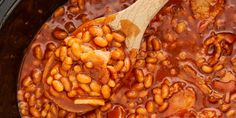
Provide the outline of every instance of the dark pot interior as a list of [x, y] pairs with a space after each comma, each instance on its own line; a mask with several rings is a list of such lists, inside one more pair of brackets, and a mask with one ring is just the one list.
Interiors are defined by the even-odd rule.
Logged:
[[[22, 59], [27, 48], [34, 36], [38, 30], [42, 25], [51, 15], [54, 10], [59, 6], [66, 2], [68, 0], [14, 0], [8, 1], [0, 0], [0, 9], [2, 9], [0, 17], [5, 17], [5, 22], [1, 21], [2, 26], [0, 30], [0, 116], [4, 118], [16, 118], [20, 117], [17, 106], [17, 95], [16, 97], [17, 86], [18, 74], [20, 67]], [[9, 15], [8, 18], [5, 12]]]

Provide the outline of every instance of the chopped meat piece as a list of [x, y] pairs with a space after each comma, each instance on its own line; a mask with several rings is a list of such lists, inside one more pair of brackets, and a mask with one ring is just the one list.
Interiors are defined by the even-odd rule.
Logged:
[[191, 8], [195, 18], [200, 19], [207, 19], [211, 17], [214, 18], [218, 15], [223, 8], [224, 4], [224, 0], [191, 0]]

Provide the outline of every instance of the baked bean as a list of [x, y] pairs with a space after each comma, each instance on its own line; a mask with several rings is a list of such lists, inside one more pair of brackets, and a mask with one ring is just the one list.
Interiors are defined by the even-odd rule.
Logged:
[[83, 34], [82, 38], [83, 42], [89, 42], [91, 40], [91, 36], [89, 32], [87, 31]]
[[66, 116], [66, 118], [76, 118], [76, 113], [69, 112]]
[[118, 61], [114, 67], [115, 68], [117, 72], [121, 70], [124, 65], [124, 62], [120, 60], [121, 61]]
[[62, 84], [63, 85], [65, 90], [67, 91], [71, 91], [72, 87], [72, 86], [69, 80], [67, 79], [69, 78], [62, 77], [60, 80]]
[[77, 80], [81, 83], [86, 84], [91, 82], [92, 80], [93, 79], [89, 76], [84, 74], [78, 74], [77, 76]]
[[135, 114], [133, 113], [129, 115], [128, 118], [136, 118]]
[[137, 83], [135, 84], [134, 84], [132, 88], [137, 91], [139, 91], [143, 89], [144, 89], [144, 84], [142, 83]]
[[72, 6], [68, 7], [69, 12], [75, 15], [79, 13], [80, 12], [80, 8], [76, 6]]
[[52, 83], [52, 85], [56, 91], [61, 92], [64, 90], [64, 86], [63, 85], [60, 81], [56, 80], [53, 80]]
[[36, 102], [35, 106], [38, 108], [41, 108], [43, 105], [43, 101], [41, 99], [37, 99]]
[[162, 52], [157, 52], [157, 59], [161, 61], [163, 61], [167, 59], [166, 55]]
[[178, 56], [180, 60], [185, 60], [187, 57], [187, 53], [185, 51], [181, 51], [183, 52], [180, 52]]
[[86, 113], [86, 118], [96, 118], [96, 114], [94, 113], [88, 113], [87, 115]]
[[72, 81], [72, 89], [75, 89], [79, 88], [79, 84], [78, 81]]
[[111, 88], [107, 85], [103, 85], [101, 89], [101, 90], [103, 97], [107, 99], [108, 98], [111, 96]]
[[125, 40], [125, 36], [119, 33], [115, 32], [112, 33], [114, 40], [115, 40], [120, 43], [124, 42]]
[[155, 51], [159, 51], [161, 49], [161, 45], [159, 41], [159, 39], [152, 39], [151, 44], [152, 42], [152, 46]]
[[30, 99], [28, 98], [32, 95], [27, 91], [25, 91], [24, 98], [26, 99]]
[[93, 68], [93, 63], [92, 62], [88, 62], [84, 64], [86, 65], [85, 66], [90, 69]]
[[81, 44], [81, 48], [84, 53], [88, 53], [93, 51], [93, 50], [90, 46], [82, 45]]
[[156, 36], [152, 35], [151, 36], [150, 35], [146, 41], [147, 47], [148, 52], [149, 51], [153, 50], [152, 44], [152, 40], [156, 38]]
[[207, 65], [203, 65], [201, 68], [203, 72], [208, 73], [208, 74], [212, 72], [213, 72], [213, 68]]
[[58, 17], [63, 15], [65, 11], [64, 7], [59, 7], [54, 13], [54, 17]]
[[142, 115], [147, 114], [147, 110], [145, 108], [141, 107], [140, 107], [136, 109], [136, 112], [139, 114], [144, 114]]
[[[68, 37], [64, 39], [64, 41], [66, 44], [66, 45], [71, 47], [74, 43], [81, 43], [79, 42], [81, 41], [77, 40], [81, 38]], [[81, 35], [82, 35], [82, 34], [81, 33]]]
[[78, 4], [81, 9], [83, 10], [85, 7], [85, 0], [78, 0]]
[[112, 88], [114, 88], [116, 85], [115, 81], [111, 79], [108, 81], [108, 85]]
[[116, 49], [112, 51], [111, 52], [111, 57], [112, 59], [123, 60], [125, 56], [125, 55], [122, 49]]
[[174, 76], [178, 74], [176, 69], [172, 68], [170, 71], [170, 74]]
[[128, 72], [130, 70], [131, 66], [131, 62], [129, 58], [125, 58], [124, 63], [124, 65], [122, 69], [120, 70], [123, 72]]
[[26, 116], [30, 115], [29, 114], [28, 110], [24, 109], [20, 109], [20, 111], [21, 115]]
[[18, 107], [21, 109], [24, 109], [28, 107], [28, 103], [26, 102], [22, 102], [24, 101], [18, 103]]
[[97, 97], [101, 96], [101, 94], [97, 92], [91, 91], [93, 92], [89, 92], [89, 95], [93, 97]]
[[223, 112], [224, 112], [228, 111], [231, 107], [230, 104], [223, 104], [220, 106], [220, 110]]
[[46, 79], [47, 84], [51, 85], [53, 80], [53, 78], [54, 77], [51, 76], [47, 77], [47, 81]]
[[45, 52], [44, 59], [48, 59], [55, 54], [54, 53], [53, 51], [48, 51], [46, 50]]
[[81, 88], [86, 92], [88, 93], [92, 91], [91, 90], [90, 87], [86, 84], [81, 84], [79, 85], [80, 87]]
[[143, 90], [139, 92], [139, 97], [142, 98], [147, 96], [148, 95], [148, 91], [147, 90]]
[[144, 74], [142, 70], [140, 69], [136, 69], [135, 72], [135, 76], [137, 81], [139, 82], [143, 82], [144, 80]]
[[105, 37], [108, 42], [112, 42], [113, 38], [113, 35], [111, 34], [106, 34]]
[[58, 73], [53, 76], [53, 77], [55, 80], [59, 80], [62, 76], [62, 75]]
[[109, 26], [105, 25], [102, 27], [103, 32], [106, 34], [110, 34], [111, 32], [111, 30]]
[[155, 101], [158, 105], [162, 105], [164, 101], [162, 97], [160, 96], [162, 95], [156, 94], [155, 94], [154, 99]]
[[91, 26], [89, 29], [89, 33], [96, 37], [99, 36], [99, 37], [103, 36], [103, 31], [100, 27], [96, 26]]
[[96, 118], [102, 118], [102, 112], [98, 109], [95, 110], [96, 116]]
[[133, 99], [137, 98], [138, 96], [138, 95], [137, 91], [131, 90], [127, 92], [126, 95], [128, 98]]
[[24, 80], [23, 78], [22, 85], [26, 87], [32, 84], [33, 82], [30, 76], [26, 77]]
[[58, 114], [58, 108], [55, 104], [51, 104], [50, 109], [50, 110], [52, 114], [57, 116]]
[[[123, 45], [122, 44], [116, 41], [112, 41], [112, 47], [116, 47], [119, 48]], [[113, 37], [113, 39], [114, 39], [114, 38]]]
[[27, 92], [34, 92], [36, 89], [36, 85], [32, 84], [28, 86], [25, 88], [26, 93]]
[[80, 43], [73, 43], [71, 47], [71, 49], [72, 53], [75, 57], [80, 58], [80, 56], [82, 52], [81, 48], [79, 44]]
[[140, 68], [145, 67], [146, 64], [145, 61], [146, 60], [140, 59], [136, 61], [135, 66], [136, 68]]
[[112, 106], [112, 104], [110, 103], [106, 103], [105, 105], [100, 108], [100, 110], [104, 112], [110, 110]]
[[47, 114], [46, 118], [51, 118], [55, 117], [53, 113], [49, 111]]
[[35, 58], [40, 60], [43, 59], [43, 52], [40, 45], [36, 45], [38, 46], [35, 46], [33, 52], [34, 50], [34, 56]]
[[156, 67], [157, 69], [156, 64], [147, 63], [146, 66], [148, 71], [153, 73], [156, 69]]
[[[70, 64], [62, 63], [62, 65], [61, 69], [65, 71], [67, 71], [71, 69], [71, 65]], [[63, 73], [66, 74], [68, 73]], [[62, 70], [61, 72], [63, 72]]]
[[87, 93], [81, 88], [77, 88], [76, 93], [77, 91], [78, 95], [86, 95]]
[[29, 105], [30, 107], [35, 105], [36, 103], [36, 99], [35, 95], [31, 95], [29, 101]]
[[42, 88], [37, 88], [35, 92], [35, 96], [36, 98], [40, 98], [43, 94], [43, 92]]
[[67, 56], [67, 47], [66, 46], [62, 46], [60, 49], [60, 57], [61, 61], [65, 61], [64, 60]]
[[24, 99], [24, 91], [22, 90], [18, 90], [17, 93], [17, 98], [19, 101], [23, 101]]
[[78, 73], [82, 70], [80, 66], [79, 65], [75, 65], [74, 67], [74, 71], [77, 73]]
[[149, 74], [145, 76], [144, 83], [145, 88], [150, 88], [152, 86], [153, 82], [153, 76], [150, 74]]
[[161, 90], [161, 97], [163, 98], [167, 98], [169, 94], [169, 86], [165, 84], [163, 84]]
[[67, 31], [67, 32], [72, 33], [74, 31], [75, 31], [76, 28], [73, 22], [67, 22], [64, 26]]
[[183, 22], [181, 22], [177, 24], [176, 29], [177, 32], [180, 33], [184, 32], [186, 29], [186, 24]]
[[219, 71], [223, 69], [225, 67], [221, 64], [219, 65], [214, 66], [214, 71]]
[[111, 73], [112, 76], [114, 80], [117, 80], [118, 79], [118, 75], [114, 67], [112, 66], [107, 66], [107, 68]]
[[60, 118], [64, 118], [66, 116], [67, 112], [67, 111], [61, 109], [60, 111], [59, 109], [58, 116]]
[[41, 116], [39, 110], [38, 110], [34, 107], [30, 107], [30, 111], [31, 115], [35, 116], [33, 117], [38, 117], [39, 118]]
[[63, 63], [71, 65], [72, 63], [73, 65], [73, 61], [71, 57], [65, 57], [65, 60], [64, 58]]
[[41, 81], [42, 76], [42, 72], [40, 70], [36, 69], [34, 70], [33, 70], [32, 74], [32, 78], [34, 83], [37, 84]]
[[106, 47], [108, 45], [108, 41], [105, 39], [101, 37], [98, 37], [94, 38], [94, 43], [99, 46], [102, 47]]
[[157, 62], [157, 58], [151, 57], [147, 57], [146, 59], [146, 63], [156, 63]]
[[59, 73], [59, 66], [61, 65], [58, 64], [56, 65], [51, 69], [50, 74], [51, 75], [53, 76], [54, 75]]
[[62, 67], [60, 68], [59, 69], [60, 74], [64, 77], [65, 77], [69, 74], [67, 72], [70, 68], [71, 70], [72, 65], [67, 65], [69, 64], [62, 63]]
[[154, 110], [155, 105], [153, 101], [148, 101], [146, 104], [146, 106], [147, 112], [152, 113]]
[[[136, 102], [132, 101], [128, 103], [128, 107], [130, 108], [134, 108], [137, 104]], [[135, 113], [135, 109], [130, 110], [133, 112], [131, 113]]]
[[163, 112], [167, 109], [169, 104], [167, 103], [169, 102], [164, 102], [158, 109], [159, 112]]
[[83, 33], [81, 32], [77, 34], [76, 37], [75, 39], [74, 37], [75, 42], [79, 42], [80, 41], [76, 39], [81, 39], [83, 35]]
[[57, 28], [55, 28], [53, 32], [53, 37], [60, 40], [64, 40], [68, 35], [67, 32], [64, 31], [64, 30]]
[[71, 97], [72, 98], [76, 96], [77, 94], [76, 90], [73, 90], [67, 93], [68, 97]]
[[54, 53], [57, 58], [59, 58], [60, 54], [60, 48], [57, 48]]
[[44, 117], [46, 117], [48, 112], [47, 110], [42, 110], [41, 112], [41, 116]]
[[95, 81], [94, 81], [90, 83], [90, 87], [92, 90], [92, 91], [100, 93], [101, 87], [101, 85]]
[[226, 112], [226, 116], [229, 118], [233, 118], [236, 114], [236, 110], [230, 109], [232, 110], [230, 110]]

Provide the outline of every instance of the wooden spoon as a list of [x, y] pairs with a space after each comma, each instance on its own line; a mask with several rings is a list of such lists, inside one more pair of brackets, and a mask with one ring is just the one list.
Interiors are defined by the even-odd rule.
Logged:
[[114, 30], [118, 30], [122, 32], [126, 35], [126, 39], [125, 42], [128, 49], [128, 50], [135, 49], [139, 49], [142, 38], [145, 31], [148, 25], [153, 18], [168, 1], [169, 0], [137, 0], [136, 2], [126, 9], [114, 14], [113, 14], [109, 16], [99, 18], [88, 22], [82, 25], [78, 28], [76, 30], [72, 35], [76, 35], [79, 32], [85, 27], [87, 27], [91, 25], [105, 23], [103, 24], [108, 24]]
[[[114, 30], [118, 30], [122, 32], [126, 35], [126, 45], [129, 50], [134, 49], [139, 49], [142, 38], [145, 31], [148, 25], [152, 19], [167, 2], [169, 0], [137, 0], [135, 3], [126, 9], [117, 13], [90, 21], [82, 25], [73, 32], [72, 35], [76, 36], [82, 29], [91, 25], [104, 23], [109, 25]], [[87, 104], [75, 104], [73, 100], [71, 100], [65, 95], [59, 95], [55, 97], [48, 93], [47, 88], [49, 91], [48, 87], [45, 82], [44, 86], [46, 95], [54, 102], [59, 106], [69, 111], [74, 112], [81, 113], [85, 113], [92, 110], [96, 108], [98, 106], [94, 106]], [[53, 62], [53, 56], [48, 62], [45, 68], [45, 70], [50, 70], [48, 69]], [[48, 72], [44, 71], [43, 78], [44, 81]]]

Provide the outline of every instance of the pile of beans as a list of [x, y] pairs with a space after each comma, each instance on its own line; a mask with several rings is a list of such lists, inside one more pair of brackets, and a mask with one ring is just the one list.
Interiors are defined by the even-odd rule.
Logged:
[[[197, 0], [170, 0], [168, 4], [160, 11], [149, 25], [145, 33], [139, 50], [127, 50], [124, 42], [126, 37], [121, 31], [115, 31], [106, 24], [92, 24], [85, 27], [78, 28], [81, 24], [98, 17], [117, 12], [131, 5], [136, 0], [92, 0], [88, 1], [82, 0], [70, 0], [67, 4], [58, 8], [54, 13], [51, 19], [47, 21], [36, 36], [34, 42], [30, 47], [28, 51], [23, 64], [19, 81], [18, 93], [18, 101], [19, 111], [22, 117], [73, 118], [155, 118], [176, 117], [199, 118], [232, 118], [236, 116], [236, 77], [236, 59], [233, 45], [236, 35], [236, 31], [234, 27], [236, 24], [236, 2], [232, 0], [226, 0], [223, 9], [216, 10], [213, 15], [213, 20], [205, 14], [194, 11], [196, 7], [197, 11], [199, 6], [194, 6]], [[50, 96], [58, 97], [65, 96], [75, 104], [88, 104], [98, 106], [93, 110], [84, 114], [72, 112], [64, 108], [52, 100]], [[202, 7], [209, 7], [208, 2], [207, 5]], [[198, 16], [203, 14], [204, 17]]]
[[[126, 55], [125, 51], [125, 47], [124, 43], [125, 37], [124, 35], [118, 32], [113, 31], [107, 25], [103, 25], [99, 26], [94, 25], [89, 27], [84, 28], [82, 32], [78, 32], [75, 36], [70, 36], [64, 39], [64, 44], [56, 48], [54, 52], [56, 58], [55, 58], [58, 62], [53, 65], [49, 72], [49, 76], [46, 77], [46, 82], [50, 88], [51, 92], [56, 92], [66, 94], [70, 98], [75, 100], [75, 104], [80, 104], [81, 100], [76, 98], [87, 97], [101, 97], [105, 99], [109, 99], [111, 95], [112, 89], [117, 87], [116, 85], [125, 74], [130, 71], [131, 64], [129, 55]], [[96, 101], [90, 101], [95, 105], [104, 105], [105, 100], [101, 100], [100, 102]], [[52, 95], [56, 95], [56, 93], [51, 93]]]

